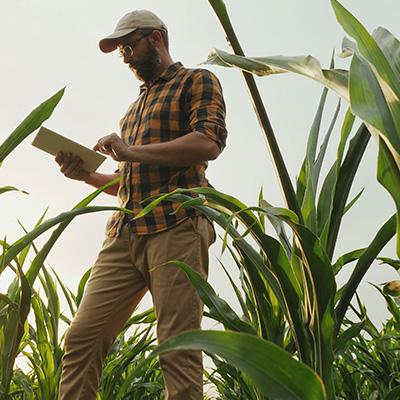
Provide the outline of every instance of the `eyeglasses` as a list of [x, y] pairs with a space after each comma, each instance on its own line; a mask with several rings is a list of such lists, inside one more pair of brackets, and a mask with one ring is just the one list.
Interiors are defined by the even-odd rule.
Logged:
[[134, 49], [139, 43], [142, 39], [150, 35], [154, 31], [150, 31], [145, 33], [137, 39], [128, 44], [124, 45], [120, 45], [118, 46], [119, 54], [120, 57], [130, 57], [133, 55], [133, 51]]

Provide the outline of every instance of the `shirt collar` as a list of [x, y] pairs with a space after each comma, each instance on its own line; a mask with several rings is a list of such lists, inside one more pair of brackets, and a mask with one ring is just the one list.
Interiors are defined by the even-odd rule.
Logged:
[[148, 86], [145, 82], [141, 85], [140, 86], [140, 93], [141, 93], [149, 87], [156, 83], [157, 81], [161, 80], [168, 81], [172, 79], [183, 66], [184, 65], [180, 62], [176, 62], [169, 65], [157, 79], [157, 80], [152, 83]]

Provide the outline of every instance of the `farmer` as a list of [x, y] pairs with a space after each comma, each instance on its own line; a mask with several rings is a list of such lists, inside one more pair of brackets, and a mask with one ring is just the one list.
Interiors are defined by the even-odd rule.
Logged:
[[[209, 185], [205, 175], [208, 160], [215, 160], [225, 146], [227, 132], [225, 126], [225, 106], [219, 81], [210, 71], [203, 69], [187, 69], [179, 62], [173, 62], [169, 53], [167, 26], [154, 14], [146, 9], [127, 13], [118, 23], [114, 32], [99, 42], [100, 51], [107, 53], [118, 50], [122, 59], [141, 82], [139, 97], [130, 106], [120, 123], [121, 136], [112, 133], [99, 139], [94, 149], [118, 161], [118, 170], [113, 174], [90, 173], [82, 169], [82, 159], [70, 154], [58, 153], [56, 160], [65, 176], [98, 188], [121, 175], [121, 182], [107, 189], [107, 193], [117, 196], [121, 207], [129, 208], [136, 215], [148, 202], [141, 202], [150, 196], [180, 188], [204, 187]], [[91, 272], [81, 304], [65, 336], [65, 350], [59, 394], [59, 399], [76, 400], [95, 400], [101, 375], [103, 361], [116, 337], [146, 292], [150, 289], [157, 319], [157, 337], [159, 343], [188, 330], [201, 329], [203, 304], [186, 276], [177, 266], [164, 263], [175, 259], [184, 261], [206, 279], [208, 275], [208, 248], [216, 239], [212, 222], [194, 209], [178, 209], [179, 203], [165, 201], [144, 217], [133, 220], [131, 215], [120, 212], [114, 213], [107, 223], [105, 241]], [[203, 368], [201, 351], [172, 351], [159, 356], [168, 400], [203, 400]]]

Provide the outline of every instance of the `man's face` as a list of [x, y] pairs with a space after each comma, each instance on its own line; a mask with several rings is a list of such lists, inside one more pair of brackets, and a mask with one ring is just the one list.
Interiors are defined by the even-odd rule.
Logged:
[[154, 46], [149, 39], [149, 35], [143, 37], [143, 32], [137, 31], [122, 38], [119, 45], [120, 48], [129, 45], [133, 51], [129, 52], [125, 52], [123, 55], [124, 62], [129, 65], [130, 68], [138, 80], [145, 82], [153, 81], [158, 75], [161, 62], [161, 57], [158, 51]]

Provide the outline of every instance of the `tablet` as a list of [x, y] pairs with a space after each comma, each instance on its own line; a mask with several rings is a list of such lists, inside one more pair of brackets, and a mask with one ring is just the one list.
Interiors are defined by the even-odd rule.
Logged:
[[90, 149], [59, 134], [44, 127], [41, 127], [38, 132], [32, 143], [32, 145], [54, 156], [59, 152], [67, 153], [69, 152], [80, 157], [83, 161], [83, 169], [89, 172], [93, 172], [97, 170], [99, 166], [103, 163], [106, 158], [107, 157]]

